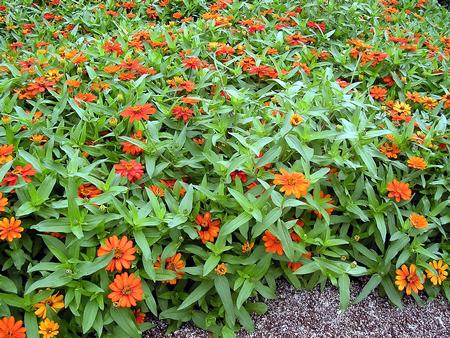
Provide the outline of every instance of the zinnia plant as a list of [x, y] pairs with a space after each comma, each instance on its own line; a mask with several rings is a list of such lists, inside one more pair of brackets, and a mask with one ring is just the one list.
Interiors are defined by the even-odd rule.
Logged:
[[233, 337], [238, 330], [253, 331], [252, 316], [265, 312], [265, 300], [276, 296], [276, 278], [286, 278], [296, 289], [329, 282], [339, 288], [342, 310], [350, 306], [350, 281], [361, 276], [367, 285], [352, 302], [359, 302], [374, 290], [401, 307], [403, 297], [432, 300], [440, 295], [450, 300], [449, 262], [450, 204], [449, 163], [450, 72], [450, 15], [433, 0], [390, 1], [364, 0], [349, 1], [240, 1], [236, 0], [180, 1], [25, 1], [9, 0], [0, 9], [0, 337], [140, 337], [156, 317], [167, 321], [169, 333], [188, 321], [218, 337]]

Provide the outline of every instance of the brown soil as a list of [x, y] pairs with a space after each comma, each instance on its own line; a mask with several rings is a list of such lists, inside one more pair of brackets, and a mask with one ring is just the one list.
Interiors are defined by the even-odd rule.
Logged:
[[[352, 306], [345, 312], [339, 311], [339, 294], [336, 288], [328, 286], [321, 292], [319, 288], [311, 290], [297, 290], [283, 280], [278, 283], [278, 299], [266, 302], [269, 307], [266, 314], [254, 317], [255, 325], [255, 332], [249, 333], [242, 331], [237, 334], [239, 338], [265, 338], [318, 337], [323, 338], [330, 337], [381, 337], [385, 338], [436, 337], [450, 337], [450, 304], [443, 296], [422, 306], [417, 305], [409, 296], [404, 298], [405, 307], [401, 309], [396, 308], [385, 299], [374, 293], [360, 303]], [[164, 335], [166, 325], [158, 320], [155, 328], [144, 333], [143, 338], [171, 337], [175, 338], [196, 338], [211, 337], [208, 333], [195, 327], [189, 323], [171, 335]], [[352, 296], [354, 299], [364, 284], [357, 281], [352, 284]]]

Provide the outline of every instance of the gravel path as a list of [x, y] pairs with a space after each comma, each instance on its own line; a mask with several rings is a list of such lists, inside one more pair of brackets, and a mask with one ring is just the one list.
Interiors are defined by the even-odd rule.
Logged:
[[[347, 311], [343, 313], [339, 311], [339, 298], [338, 289], [328, 285], [321, 293], [318, 287], [313, 290], [297, 290], [283, 280], [278, 283], [278, 298], [267, 302], [269, 308], [266, 314], [254, 317], [255, 325], [255, 332], [250, 334], [243, 331], [239, 332], [238, 337], [243, 338], [265, 338], [318, 337], [322, 338], [351, 337], [381, 337], [385, 338], [418, 337], [450, 337], [450, 306], [447, 300], [441, 297], [421, 307], [415, 303], [413, 299], [404, 298], [405, 308], [399, 309], [389, 303], [387, 299], [381, 297], [374, 293], [357, 305], [351, 305]], [[175, 338], [197, 338], [210, 337], [209, 334], [188, 324], [171, 335], [164, 335], [165, 327], [164, 322], [156, 321], [157, 326], [143, 335], [144, 338], [170, 337]], [[351, 289], [352, 297], [356, 296], [363, 286], [362, 282], [354, 282]]]

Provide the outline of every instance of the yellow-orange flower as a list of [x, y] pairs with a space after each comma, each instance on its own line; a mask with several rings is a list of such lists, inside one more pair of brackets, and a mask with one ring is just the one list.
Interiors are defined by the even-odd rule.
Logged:
[[411, 113], [411, 107], [409, 104], [402, 102], [395, 102], [392, 107], [392, 108], [396, 113], [401, 114], [410, 115]]
[[416, 213], [412, 213], [409, 217], [411, 224], [414, 228], [421, 229], [426, 228], [428, 227], [428, 223], [427, 219], [423, 216]]
[[409, 167], [415, 169], [422, 170], [427, 168], [427, 163], [423, 158], [416, 156], [412, 156], [414, 157], [409, 158], [407, 162], [408, 166]]
[[21, 232], [23, 232], [24, 228], [20, 226], [21, 222], [20, 220], [16, 220], [13, 216], [10, 219], [6, 218], [2, 218], [4, 219], [0, 221], [0, 238], [1, 240], [5, 240], [5, 239], [10, 242], [14, 240], [13, 239], [17, 238], [21, 238]]
[[400, 291], [403, 291], [406, 287], [406, 294], [409, 295], [413, 292], [418, 294], [418, 291], [424, 288], [422, 283], [416, 273], [416, 266], [412, 263], [409, 268], [404, 264], [400, 268], [396, 270], [396, 279], [395, 283]]
[[254, 246], [254, 242], [245, 242], [242, 246], [242, 253], [247, 253], [251, 251]]
[[59, 332], [59, 324], [47, 318], [39, 324], [39, 334], [43, 335], [43, 337], [41, 338], [51, 338], [57, 336]]
[[408, 183], [404, 183], [395, 179], [389, 183], [387, 184], [388, 196], [390, 198], [394, 198], [398, 204], [402, 199], [406, 200], [410, 199], [412, 193], [409, 187]]
[[437, 273], [437, 275], [435, 275], [432, 271], [426, 270], [426, 273], [428, 278], [433, 284], [434, 285], [441, 285], [443, 281], [447, 278], [448, 274], [448, 264], [447, 264], [442, 260], [438, 260], [440, 261], [433, 260], [433, 261], [428, 263], [431, 267], [435, 269]]
[[280, 191], [285, 193], [286, 196], [294, 195], [297, 199], [303, 196], [306, 196], [308, 188], [310, 184], [309, 180], [306, 179], [303, 173], [296, 172], [290, 173], [284, 169], [280, 169], [281, 174], [275, 174], [275, 178], [273, 182], [276, 185], [281, 185]]
[[218, 265], [215, 269], [215, 271], [217, 275], [221, 275], [222, 276], [226, 274], [228, 270], [226, 265], [224, 264], [226, 263], [222, 263]]
[[13, 156], [11, 154], [13, 153], [14, 149], [14, 145], [8, 144], [4, 145], [1, 145], [0, 148], [0, 164], [4, 164], [5, 163], [13, 160]]
[[127, 272], [116, 275], [114, 281], [108, 287], [113, 291], [107, 296], [117, 307], [128, 308], [132, 306], [136, 306], [138, 301], [142, 300], [144, 291], [143, 292], [142, 286], [141, 279], [137, 278], [132, 272], [129, 276]]
[[34, 305], [36, 309], [35, 314], [38, 317], [45, 319], [47, 316], [47, 306], [51, 308], [54, 312], [57, 312], [57, 310], [64, 308], [64, 296], [62, 295], [54, 294], [56, 295], [52, 295], [46, 299]]
[[392, 144], [392, 145], [386, 142], [379, 146], [379, 151], [385, 155], [389, 158], [393, 158], [396, 159], [398, 154], [400, 154], [401, 150], [397, 148], [396, 144]]
[[8, 200], [5, 196], [4, 198], [2, 193], [0, 193], [0, 212], [6, 211], [5, 210], [5, 208], [8, 204]]
[[303, 120], [301, 116], [297, 114], [293, 114], [290, 119], [290, 124], [294, 126], [298, 126]]

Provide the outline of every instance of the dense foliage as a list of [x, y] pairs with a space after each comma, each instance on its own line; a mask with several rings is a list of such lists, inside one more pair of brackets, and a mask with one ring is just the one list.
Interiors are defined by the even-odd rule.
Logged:
[[169, 320], [172, 331], [188, 320], [218, 336], [232, 337], [238, 328], [253, 329], [250, 313], [263, 313], [267, 306], [261, 301], [275, 297], [275, 279], [284, 277], [297, 287], [310, 288], [328, 281], [339, 287], [342, 308], [348, 307], [350, 277], [366, 275], [367, 285], [355, 301], [360, 301], [376, 288], [399, 307], [405, 294], [423, 303], [423, 294], [432, 299], [442, 292], [450, 301], [450, 283], [448, 279], [450, 204], [448, 117], [450, 110], [450, 15], [433, 0], [330, 1], [196, 1], [186, 0], [136, 1], [10, 1], [0, 5], [0, 212], [0, 337], [136, 337], [151, 324], [143, 322], [147, 313]]

